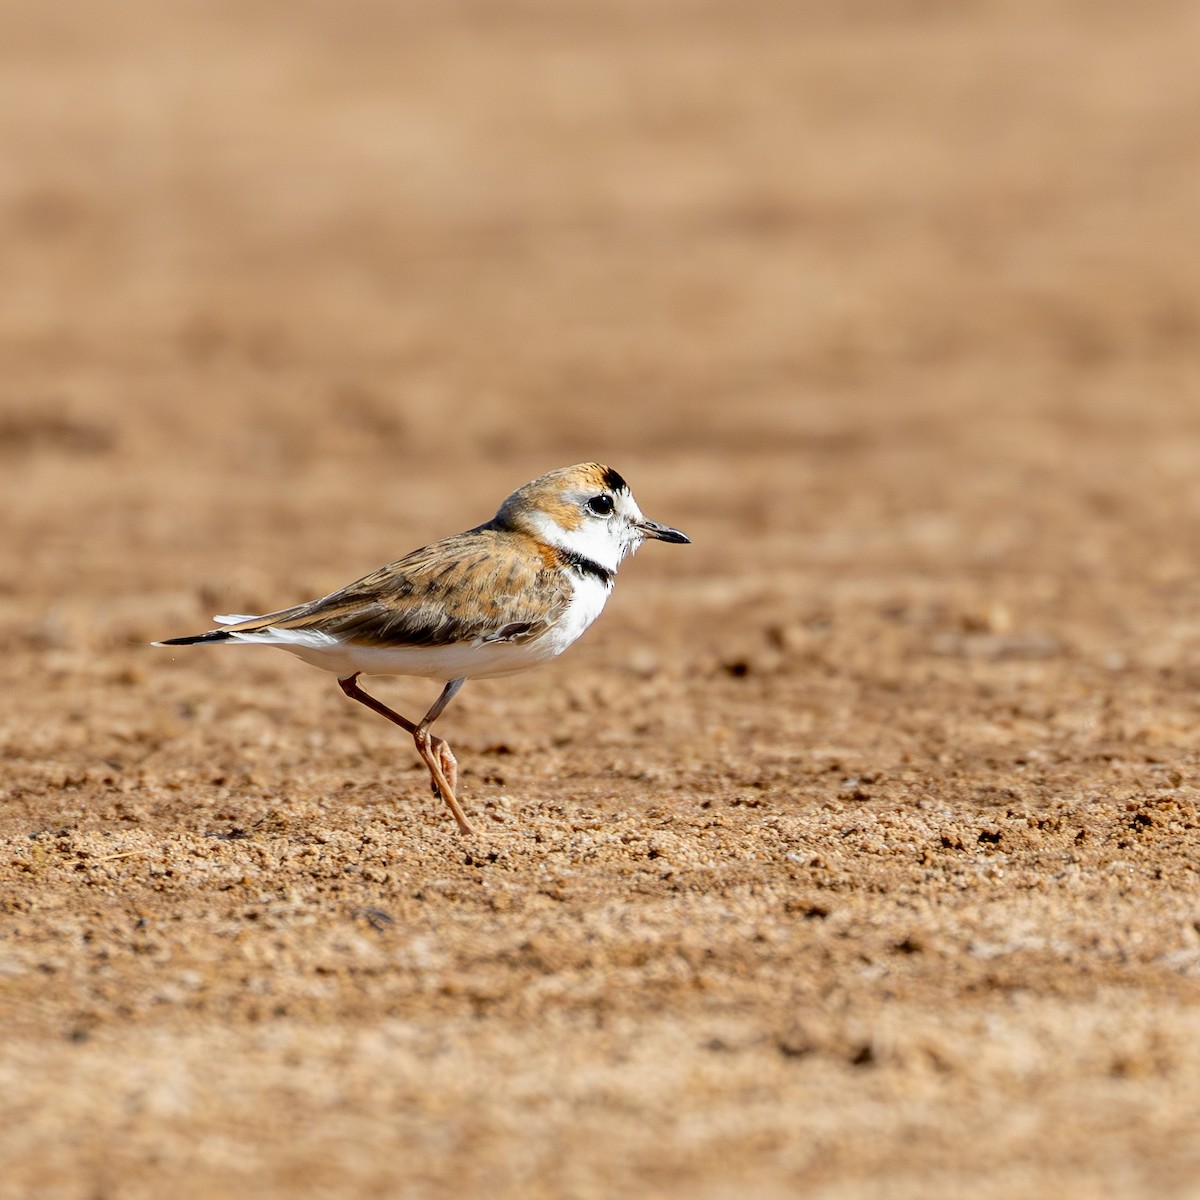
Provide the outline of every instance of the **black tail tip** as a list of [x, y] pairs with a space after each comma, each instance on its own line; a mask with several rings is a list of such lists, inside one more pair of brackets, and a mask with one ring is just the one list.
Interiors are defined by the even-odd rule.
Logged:
[[160, 647], [189, 645], [222, 641], [229, 639], [231, 635], [226, 630], [214, 630], [201, 635], [165, 639], [151, 643], [154, 646]]

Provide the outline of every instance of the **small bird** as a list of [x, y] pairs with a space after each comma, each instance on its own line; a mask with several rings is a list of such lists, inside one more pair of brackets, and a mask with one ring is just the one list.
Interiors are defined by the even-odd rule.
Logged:
[[[679, 530], [645, 519], [620, 473], [599, 463], [585, 463], [548, 472], [511, 493], [488, 523], [421, 548], [322, 598], [262, 616], [218, 615], [213, 619], [222, 627], [196, 636], [173, 638], [152, 644], [161, 646], [219, 643], [276, 645], [310, 664], [335, 673], [343, 693], [408, 731], [430, 773], [433, 793], [445, 801], [463, 835], [474, 832], [457, 799], [457, 762], [447, 743], [429, 730], [467, 679], [510, 675], [553, 659], [571, 645], [598, 616], [611, 593], [619, 564], [648, 538], [679, 544], [691, 541]], [[418, 723], [401, 716], [358, 686], [359, 675], [406, 675], [445, 681], [440, 695]]]

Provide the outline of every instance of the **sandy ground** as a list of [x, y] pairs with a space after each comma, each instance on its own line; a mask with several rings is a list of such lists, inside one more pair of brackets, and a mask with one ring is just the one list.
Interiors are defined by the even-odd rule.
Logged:
[[[16, 0], [0, 16], [0, 662], [0, 1196], [114, 1200], [168, 1197], [1179, 1197], [1200, 1195], [1200, 616], [1200, 84], [1192, 3], [585, 0], [581, 3], [52, 5]], [[407, 738], [340, 695], [332, 679], [270, 650], [150, 650], [150, 639], [204, 629], [213, 611], [262, 611], [319, 595], [416, 546], [488, 518], [506, 492], [545, 469], [585, 459], [609, 461], [629, 478], [646, 513], [692, 534], [692, 547], [651, 545], [625, 566], [609, 609], [578, 646], [549, 669], [466, 688], [440, 725], [465, 767], [463, 801], [485, 832], [464, 840], [428, 790]], [[380, 696], [418, 714], [437, 690], [418, 680], [378, 681]]]

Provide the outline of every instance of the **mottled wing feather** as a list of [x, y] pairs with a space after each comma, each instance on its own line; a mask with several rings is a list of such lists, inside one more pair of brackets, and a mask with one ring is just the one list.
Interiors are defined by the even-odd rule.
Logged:
[[572, 585], [552, 557], [546, 558], [528, 539], [485, 526], [420, 549], [321, 599], [227, 627], [229, 633], [272, 629], [318, 631], [355, 645], [433, 647], [480, 642], [526, 642], [538, 639], [556, 622], [571, 599]]

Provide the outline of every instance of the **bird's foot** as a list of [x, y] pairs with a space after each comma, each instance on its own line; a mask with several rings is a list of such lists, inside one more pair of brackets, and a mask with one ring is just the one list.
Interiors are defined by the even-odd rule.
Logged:
[[[446, 782], [452, 792], [457, 793], [458, 785], [458, 766], [456, 758], [445, 740], [437, 737], [430, 737], [431, 749], [440, 767]], [[433, 794], [441, 795], [436, 778], [431, 779]]]
[[414, 737], [418, 751], [430, 772], [432, 790], [449, 808], [461, 832], [468, 835], [475, 832], [459, 804], [455, 793], [457, 782], [457, 762], [445, 740], [427, 735]]

